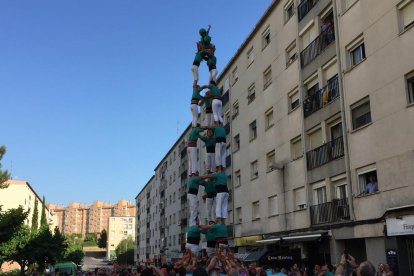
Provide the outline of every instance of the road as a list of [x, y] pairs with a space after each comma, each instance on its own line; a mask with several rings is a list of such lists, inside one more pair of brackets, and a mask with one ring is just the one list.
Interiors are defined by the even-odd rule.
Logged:
[[86, 271], [95, 269], [97, 267], [103, 268], [107, 268], [111, 269], [112, 267], [111, 265], [107, 265], [105, 261], [106, 259], [105, 252], [85, 252], [85, 256], [83, 262], [82, 270]]

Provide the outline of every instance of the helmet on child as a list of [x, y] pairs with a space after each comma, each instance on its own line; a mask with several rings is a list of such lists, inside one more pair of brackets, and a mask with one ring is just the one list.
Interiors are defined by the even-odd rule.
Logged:
[[203, 36], [207, 35], [207, 31], [203, 28], [202, 27], [199, 31], [199, 33], [202, 37]]

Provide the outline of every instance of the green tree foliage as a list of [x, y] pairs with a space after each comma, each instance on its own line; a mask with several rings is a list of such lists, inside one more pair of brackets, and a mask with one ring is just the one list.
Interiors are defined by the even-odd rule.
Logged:
[[64, 238], [56, 228], [53, 235], [48, 228], [43, 228], [38, 231], [33, 231], [23, 224], [14, 234], [10, 240], [0, 245], [0, 262], [9, 261], [18, 263], [21, 268], [20, 274], [24, 275], [30, 266], [34, 264], [38, 264], [39, 271], [43, 271], [47, 263], [51, 263], [52, 264], [63, 259], [67, 245]]
[[84, 251], [83, 253], [82, 245], [78, 243], [70, 243], [66, 251], [62, 260], [63, 261], [68, 261], [73, 262], [78, 265], [81, 264], [85, 255]]
[[97, 242], [95, 241], [97, 241], [97, 237], [96, 233], [89, 233], [85, 235], [84, 242], [93, 241]]
[[98, 247], [101, 248], [106, 248], [107, 246], [107, 231], [104, 229], [103, 229], [100, 234], [100, 238], [98, 240]]
[[124, 264], [133, 265], [134, 263], [134, 241], [132, 237], [128, 237], [128, 238], [121, 241], [116, 248], [115, 251], [117, 258], [117, 262], [120, 264]]
[[40, 227], [43, 228], [48, 228], [48, 224], [46, 216], [46, 210], [45, 203], [46, 205], [45, 198], [43, 195], [42, 209], [41, 216]]
[[32, 223], [31, 228], [32, 232], [36, 232], [38, 228], [38, 202], [36, 198], [35, 200], [34, 209], [32, 217]]
[[23, 224], [24, 220], [28, 217], [28, 212], [25, 212], [22, 207], [20, 207], [16, 209], [11, 209], [7, 211], [3, 212], [0, 207], [0, 245], [3, 243], [8, 241], [13, 236], [14, 232], [18, 230]]
[[[1, 169], [2, 167], [1, 162], [0, 163], [0, 189], [3, 189], [8, 187], [8, 184], [7, 186], [6, 181], [10, 179], [10, 175], [7, 170], [3, 170]], [[6, 151], [6, 147], [4, 146], [0, 146], [0, 162], [1, 161], [4, 155]]]

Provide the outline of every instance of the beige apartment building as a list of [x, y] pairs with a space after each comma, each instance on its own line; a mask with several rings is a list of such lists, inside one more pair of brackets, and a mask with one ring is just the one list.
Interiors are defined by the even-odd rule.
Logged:
[[62, 230], [63, 234], [81, 234], [82, 236], [88, 233], [89, 210], [89, 206], [85, 204], [80, 203], [72, 202], [66, 208], [64, 215], [64, 226]]
[[135, 216], [131, 217], [132, 216], [114, 216], [109, 218], [108, 223], [108, 228], [107, 251], [107, 258], [116, 257], [115, 250], [116, 248], [122, 240], [126, 239], [130, 237], [135, 241]]
[[59, 229], [61, 232], [63, 228], [64, 229], [65, 208], [63, 205], [51, 204], [46, 204], [47, 208], [48, 208], [55, 219], [56, 223], [56, 225]]
[[[5, 189], [0, 190], [0, 203], [3, 211], [21, 206], [26, 211], [30, 211], [25, 222], [27, 226], [31, 227], [35, 203], [36, 200], [38, 203], [38, 225], [40, 225], [41, 215], [43, 202], [42, 203], [42, 199], [28, 182], [24, 180], [8, 180], [7, 183], [9, 186]], [[57, 226], [57, 222], [56, 218], [45, 204], [46, 210], [46, 217], [49, 225], [49, 229], [53, 230]]]
[[[389, 262], [393, 270], [401, 275], [414, 275], [414, 199], [412, 195], [414, 187], [414, 57], [411, 50], [414, 43], [414, 0], [274, 0], [221, 73], [217, 81], [222, 89], [226, 129], [228, 133], [227, 172], [230, 178], [231, 198], [228, 223], [235, 238], [230, 240], [240, 257], [246, 260], [263, 261], [272, 259], [273, 264], [290, 265], [276, 260], [283, 259], [307, 265], [337, 263], [346, 248], [359, 262], [368, 259], [376, 266], [379, 262]], [[154, 176], [137, 196], [137, 236], [137, 260], [143, 261], [174, 246], [173, 238], [169, 243], [170, 215], [179, 211], [181, 228], [186, 222], [186, 168], [185, 140], [187, 129], [157, 166]], [[153, 237], [150, 222], [159, 209], [147, 201], [153, 197], [153, 188], [161, 209], [159, 216], [160, 236]], [[177, 151], [180, 161], [178, 172], [181, 183], [170, 189], [170, 175], [177, 169], [171, 159]], [[181, 206], [177, 207], [170, 202], [178, 188]], [[204, 146], [199, 144], [199, 164], [202, 168]], [[162, 244], [158, 251], [152, 249], [153, 238]]]

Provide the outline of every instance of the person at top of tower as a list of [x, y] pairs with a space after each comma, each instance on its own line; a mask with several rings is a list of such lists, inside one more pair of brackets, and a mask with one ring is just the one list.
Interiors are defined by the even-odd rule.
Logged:
[[207, 30], [203, 28], [199, 30], [199, 35], [200, 33], [201, 38], [199, 42], [197, 42], [197, 52], [193, 62], [192, 70], [194, 81], [194, 85], [197, 85], [199, 77], [198, 73], [198, 69], [202, 61], [206, 60], [210, 72], [210, 76], [209, 83], [215, 83], [217, 74], [216, 63], [217, 61], [214, 55], [215, 51], [215, 46], [211, 42], [211, 37], [209, 36], [209, 32], [211, 27], [210, 24]]

